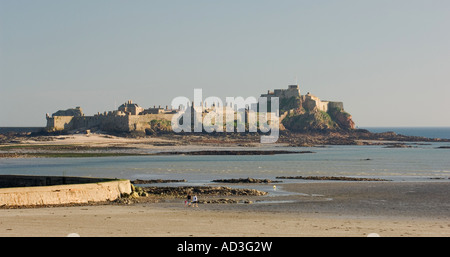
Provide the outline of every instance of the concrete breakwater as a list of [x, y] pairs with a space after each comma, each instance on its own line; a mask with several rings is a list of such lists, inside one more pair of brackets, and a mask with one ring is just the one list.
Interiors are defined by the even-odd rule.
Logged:
[[0, 175], [0, 207], [38, 206], [69, 204], [80, 204], [94, 202], [113, 201], [119, 198], [123, 194], [131, 194], [131, 185], [130, 180], [93, 178], [71, 177], [37, 176]]

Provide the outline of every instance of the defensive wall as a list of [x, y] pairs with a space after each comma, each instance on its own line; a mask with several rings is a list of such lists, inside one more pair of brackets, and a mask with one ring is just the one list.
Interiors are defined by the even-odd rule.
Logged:
[[102, 115], [88, 116], [55, 116], [47, 118], [47, 128], [56, 131], [62, 130], [67, 131], [78, 129], [88, 129], [97, 128], [98, 130], [118, 132], [143, 131], [147, 128], [150, 128], [150, 122], [153, 120], [164, 120], [171, 121], [173, 114], [154, 114], [132, 115], [116, 115], [100, 114]]

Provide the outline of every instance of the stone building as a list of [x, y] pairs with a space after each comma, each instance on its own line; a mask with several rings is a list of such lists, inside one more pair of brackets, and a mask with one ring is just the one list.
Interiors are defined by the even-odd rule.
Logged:
[[279, 97], [281, 101], [281, 99], [285, 99], [294, 97], [296, 98], [300, 98], [302, 105], [302, 107], [309, 110], [313, 110], [315, 107], [319, 110], [327, 112], [330, 108], [339, 108], [343, 110], [343, 102], [338, 102], [322, 100], [308, 92], [306, 95], [301, 95], [300, 90], [298, 85], [289, 85], [287, 89], [276, 89], [273, 91], [269, 90], [267, 94], [261, 94], [261, 97], [266, 97], [269, 99], [272, 97]]
[[130, 115], [138, 115], [145, 110], [141, 107], [139, 105], [132, 102], [132, 100], [130, 100], [118, 107], [118, 110]]
[[301, 96], [303, 107], [306, 109], [311, 110], [315, 108], [322, 111], [326, 112], [330, 109], [334, 108], [338, 108], [342, 110], [344, 110], [342, 102], [337, 102], [331, 101], [321, 100], [317, 97], [313, 95], [308, 92], [306, 95]]
[[167, 107], [163, 108], [161, 106], [155, 107], [157, 106], [153, 106], [153, 108], [149, 108], [142, 111], [141, 114], [173, 114], [177, 112], [178, 110], [169, 109], [167, 105], [165, 106]]
[[271, 97], [279, 97], [280, 99], [287, 98], [295, 97], [299, 97], [301, 96], [300, 92], [299, 85], [290, 85], [289, 84], [288, 89], [276, 89], [273, 91], [268, 90], [267, 94], [262, 94], [261, 97], [267, 97], [269, 101]]

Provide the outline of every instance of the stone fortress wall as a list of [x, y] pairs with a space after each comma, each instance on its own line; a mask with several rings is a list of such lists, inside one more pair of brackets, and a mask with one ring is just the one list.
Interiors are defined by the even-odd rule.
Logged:
[[79, 112], [72, 116], [59, 116], [60, 114], [64, 115], [68, 113], [73, 114], [73, 108], [65, 111], [59, 111], [50, 116], [47, 113], [47, 131], [63, 131], [95, 129], [105, 131], [120, 132], [143, 131], [148, 128], [150, 128], [150, 122], [153, 120], [162, 120], [171, 121], [172, 117], [177, 111], [159, 108], [151, 108], [146, 110], [131, 101], [129, 101], [122, 105], [115, 111], [100, 113], [93, 116], [85, 116], [80, 107], [76, 108]]
[[331, 101], [321, 100], [317, 97], [313, 95], [308, 92], [306, 95], [301, 96], [302, 102], [304, 107], [310, 110], [316, 108], [319, 110], [326, 112], [330, 109], [334, 108], [338, 108], [342, 110], [344, 110], [343, 106], [343, 102], [335, 102]]

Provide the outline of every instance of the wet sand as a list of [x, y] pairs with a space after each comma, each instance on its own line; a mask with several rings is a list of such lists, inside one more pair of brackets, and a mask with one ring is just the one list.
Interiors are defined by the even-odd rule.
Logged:
[[250, 236], [366, 236], [370, 233], [377, 233], [381, 236], [450, 236], [450, 182], [443, 182], [333, 182], [297, 183], [278, 185], [279, 189], [295, 193], [260, 197], [253, 198], [254, 204], [200, 204], [198, 208], [184, 207], [183, 199], [171, 199], [158, 203], [141, 203], [129, 205], [110, 205], [16, 209], [0, 209], [0, 236], [65, 236], [72, 232], [84, 236]]

